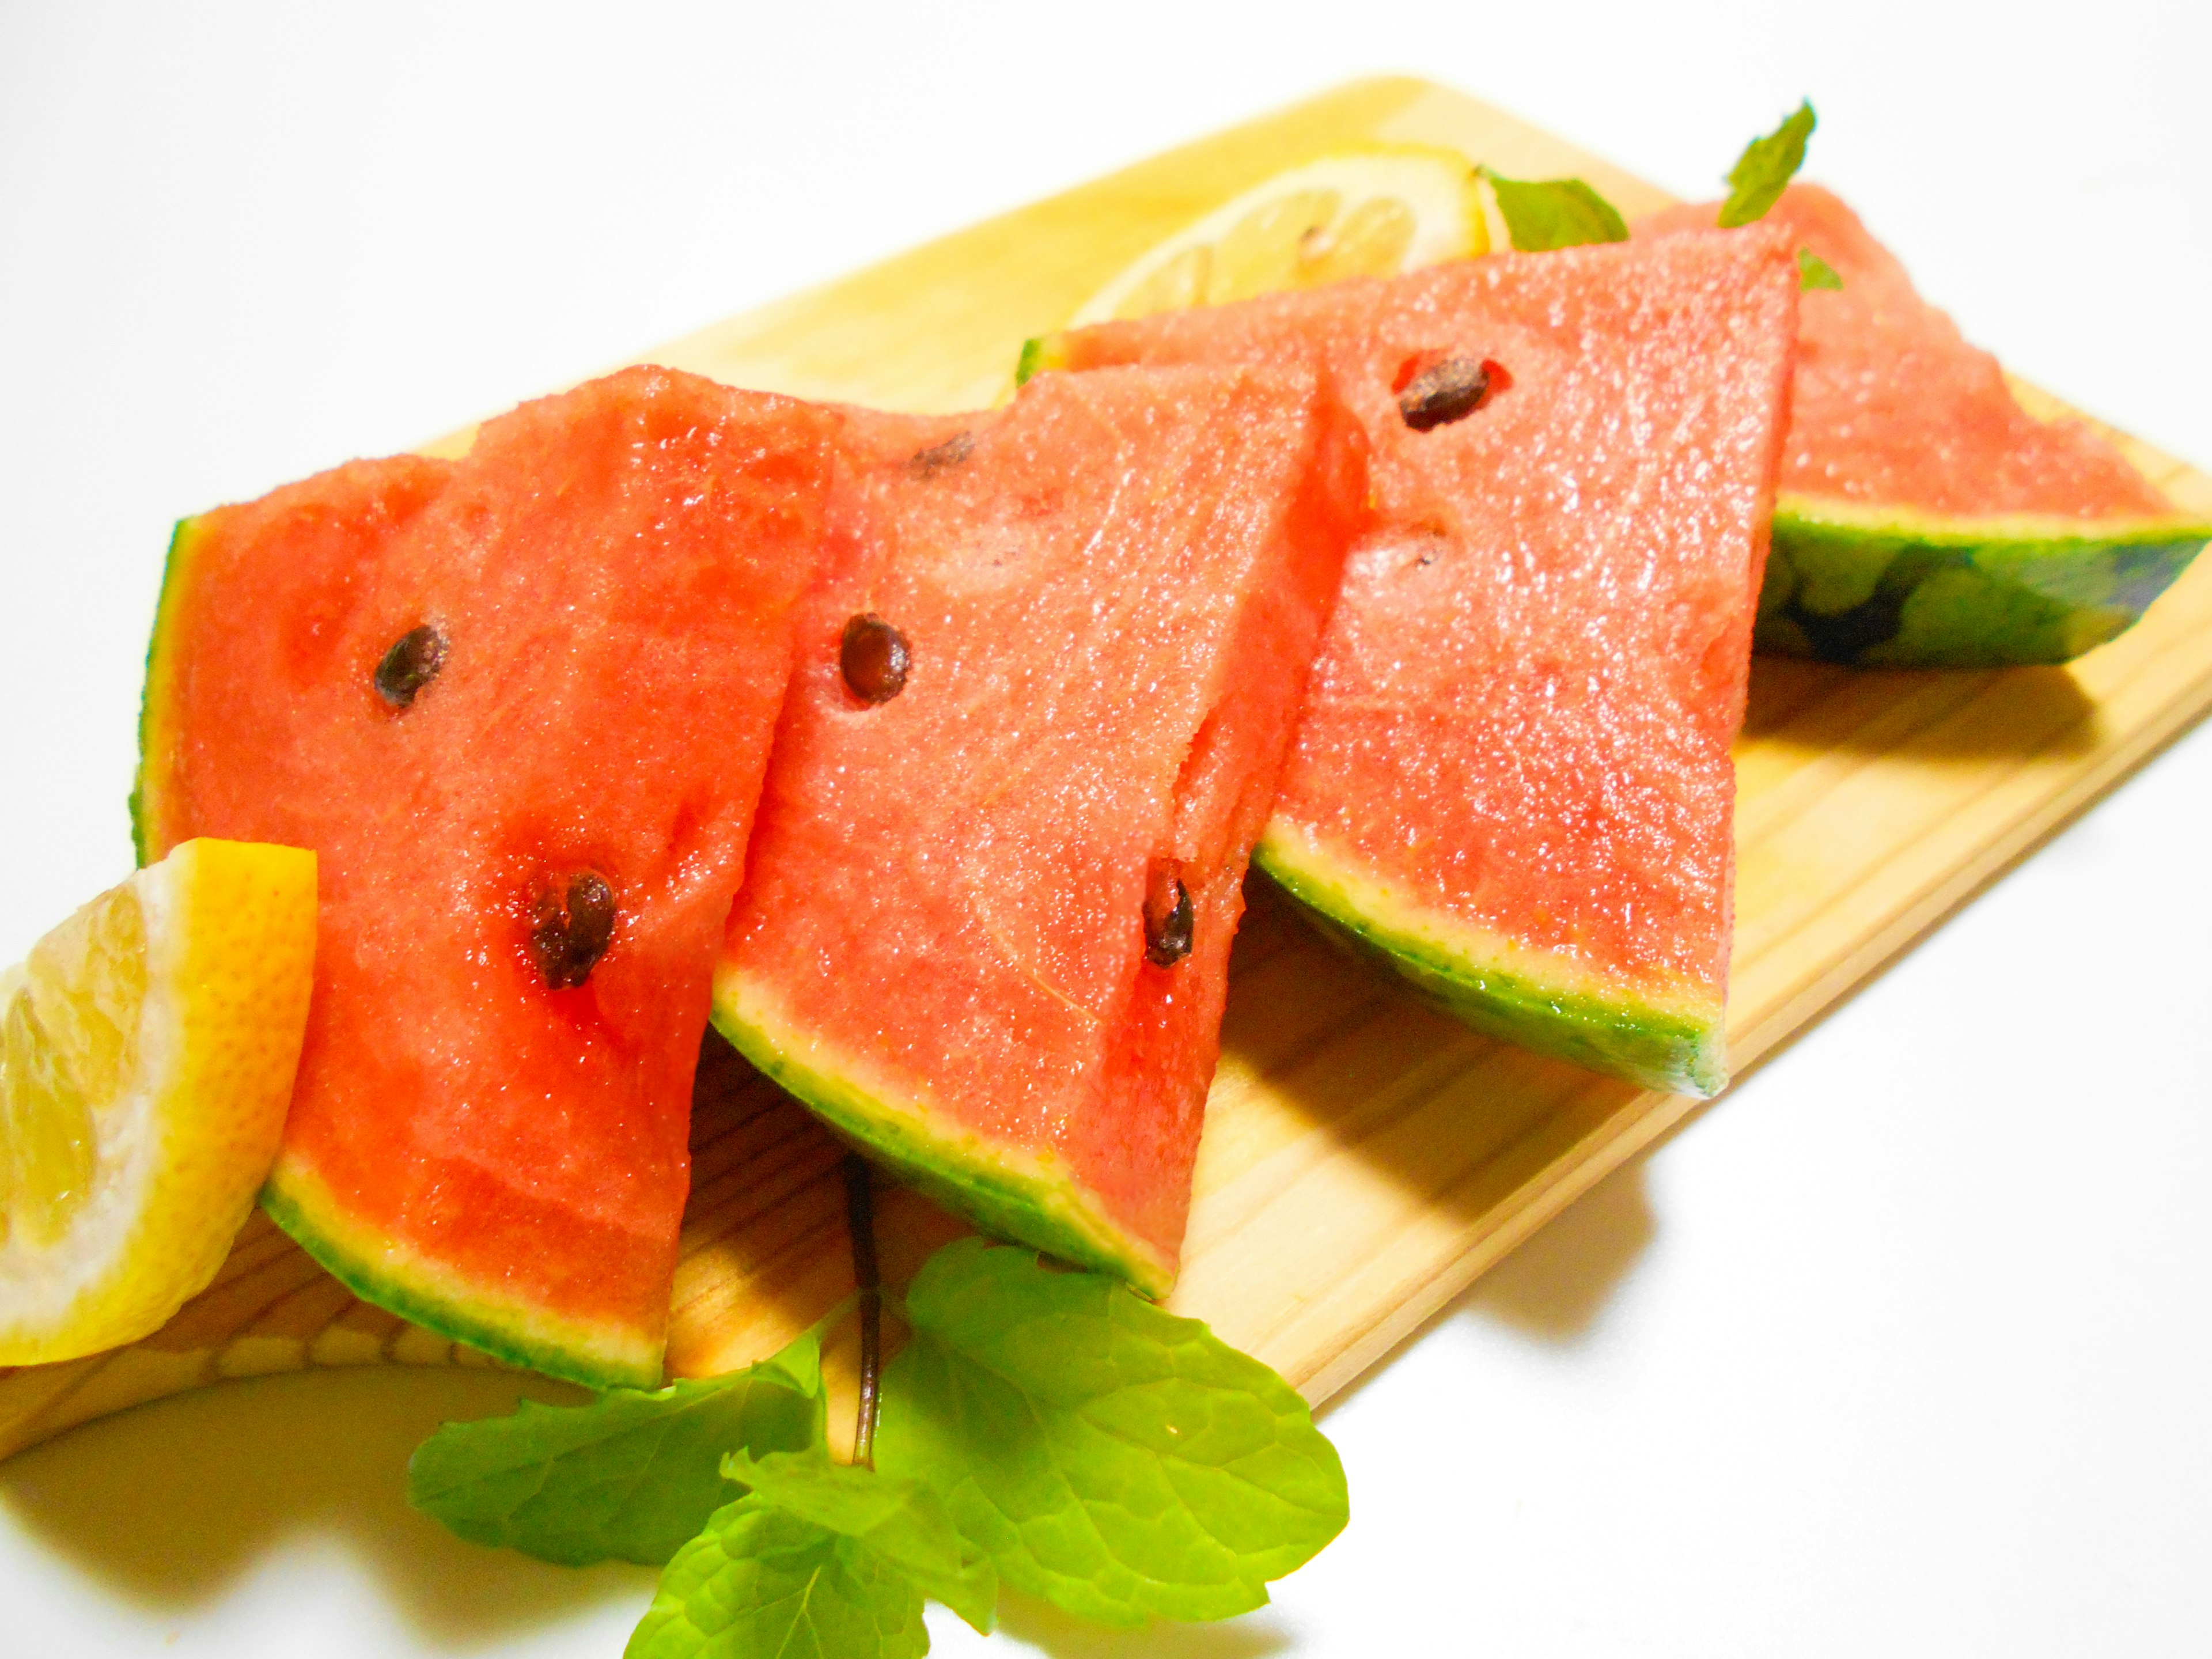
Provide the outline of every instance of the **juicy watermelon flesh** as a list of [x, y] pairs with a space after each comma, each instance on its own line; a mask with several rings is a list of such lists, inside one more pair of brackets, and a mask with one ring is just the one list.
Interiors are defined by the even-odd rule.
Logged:
[[[2018, 405], [1994, 356], [1967, 343], [1948, 316], [1918, 296], [1900, 263], [1868, 233], [1850, 207], [1818, 185], [1791, 185], [1764, 219], [1830, 264], [1844, 282], [1841, 289], [1812, 289], [1802, 295], [1799, 350], [1778, 489], [1784, 494], [1951, 516], [2033, 515], [2087, 520], [2169, 517], [2174, 507], [2101, 437], [2077, 422], [2041, 422]], [[1713, 225], [1717, 203], [1674, 208], [1638, 224], [1639, 237]]]
[[[1773, 541], [1756, 636], [1759, 648], [1859, 665], [1977, 666], [2063, 662], [2124, 631], [2212, 538], [2212, 524], [2183, 515], [2110, 444], [2079, 421], [2039, 421], [2018, 404], [1995, 358], [1966, 343], [1951, 319], [1916, 295], [1902, 267], [1834, 195], [1809, 184], [1788, 189], [1767, 219], [1837, 270], [1844, 288], [1806, 292]], [[1673, 209], [1638, 225], [1640, 237], [1710, 226], [1716, 205]]]
[[[1176, 1271], [1248, 854], [1262, 823], [1361, 490], [1353, 435], [1307, 372], [1142, 370], [1041, 384], [998, 415], [925, 418], [854, 413], [825, 545], [825, 577], [800, 626], [798, 668], [717, 981], [715, 1022], [739, 1048], [849, 1135], [992, 1231], [1162, 1291]], [[902, 692], [872, 708], [850, 695], [838, 666], [841, 630], [860, 612], [883, 616], [909, 638], [912, 667]], [[1143, 902], [1154, 861], [1172, 860], [1193, 901], [1194, 949], [1170, 967], [1146, 961]], [[963, 433], [973, 446], [951, 463], [913, 460]]]
[[[811, 573], [826, 479], [829, 416], [804, 406], [658, 370], [631, 370], [488, 422], [465, 459], [361, 462], [185, 523], [173, 550], [149, 665], [138, 816], [145, 858], [199, 834], [305, 845], [320, 854], [322, 913], [314, 997], [284, 1145], [264, 1200], [273, 1216], [355, 1291], [418, 1322], [539, 1369], [591, 1383], [656, 1383], [687, 1170], [686, 1126], [715, 951], [734, 892], [789, 664], [792, 610]], [[580, 987], [550, 989], [529, 947], [535, 906], [586, 870], [607, 882], [617, 905], [613, 939]], [[428, 623], [447, 641], [443, 668], [401, 709], [379, 695], [372, 675], [395, 640]]]
[[[1259, 860], [1289, 889], [1477, 1028], [1655, 1086], [1709, 1093], [1726, 1079], [1721, 1024], [1731, 921], [1733, 772], [1728, 747], [1740, 720], [1796, 318], [1793, 247], [1769, 233], [1489, 258], [1395, 278], [1079, 330], [1050, 344], [1044, 360], [1076, 369], [1131, 362], [1325, 362], [1370, 439], [1378, 524], [1353, 550]], [[1417, 433], [1401, 419], [1395, 395], [1413, 372], [1452, 356], [1501, 365], [1498, 390], [1466, 418]]]

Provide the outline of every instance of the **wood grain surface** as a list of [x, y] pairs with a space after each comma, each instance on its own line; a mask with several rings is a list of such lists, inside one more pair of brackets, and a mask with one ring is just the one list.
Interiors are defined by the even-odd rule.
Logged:
[[[1222, 1061], [1211, 1093], [1182, 1278], [1170, 1304], [1272, 1364], [1316, 1401], [1349, 1382], [1580, 1193], [1699, 1108], [1492, 1042], [1424, 1009], [1389, 980], [1336, 955], [1257, 882], [1234, 958]], [[2130, 632], [2068, 667], [1990, 672], [1858, 672], [1770, 658], [1754, 663], [1748, 723], [1737, 746], [1738, 915], [1729, 1024], [1732, 1066], [1746, 1072], [2212, 707], [2212, 561], [2200, 562]], [[1633, 217], [1668, 199], [1632, 176], [1470, 99], [1412, 80], [1359, 82], [641, 356], [741, 385], [918, 410], [977, 407], [1004, 395], [1022, 339], [1050, 328], [1137, 252], [1255, 180], [1331, 148], [1370, 138], [1449, 144], [1513, 177], [1580, 174]], [[693, 1184], [672, 1313], [669, 1367], [679, 1376], [716, 1372], [769, 1353], [836, 1303], [850, 1285], [836, 1145], [809, 1116], [710, 1036], [697, 1085]], [[493, 1363], [359, 1302], [257, 1214], [216, 1283], [145, 1342], [81, 1362], [0, 1371], [0, 1457], [82, 1421], [220, 1379], [322, 1366]], [[896, 1281], [958, 1225], [903, 1191], [882, 1207], [885, 1267]], [[2212, 515], [2212, 480], [2122, 436], [2136, 463], [2186, 508]], [[2054, 400], [2021, 387], [2037, 413], [2060, 413]]]

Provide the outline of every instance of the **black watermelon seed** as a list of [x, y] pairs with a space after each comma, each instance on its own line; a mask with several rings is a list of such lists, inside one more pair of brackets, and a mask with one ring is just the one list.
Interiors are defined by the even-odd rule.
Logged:
[[965, 460], [975, 447], [975, 438], [973, 431], [962, 431], [942, 441], [918, 451], [907, 462], [909, 475], [918, 479], [927, 479]]
[[410, 629], [392, 644], [378, 664], [372, 678], [377, 692], [388, 705], [399, 710], [410, 707], [422, 689], [435, 678], [443, 666], [447, 652], [447, 640], [434, 627], [426, 624]]
[[550, 989], [571, 989], [583, 985], [611, 944], [617, 915], [616, 901], [609, 884], [596, 872], [586, 871], [569, 880], [565, 903], [550, 889], [540, 896], [534, 912], [529, 946], [532, 958]]
[[870, 706], [880, 704], [898, 695], [907, 682], [911, 660], [908, 643], [902, 632], [873, 612], [851, 617], [842, 632], [840, 662], [843, 678], [854, 696]]
[[1480, 406], [1491, 391], [1492, 376], [1488, 364], [1462, 358], [1449, 358], [1437, 363], [1413, 378], [1399, 394], [1398, 404], [1404, 422], [1413, 430], [1424, 432], [1462, 419]]
[[1157, 966], [1168, 968], [1188, 955], [1193, 946], [1194, 932], [1194, 909], [1189, 891], [1181, 878], [1179, 867], [1171, 861], [1156, 860], [1149, 872], [1144, 909], [1146, 960]]

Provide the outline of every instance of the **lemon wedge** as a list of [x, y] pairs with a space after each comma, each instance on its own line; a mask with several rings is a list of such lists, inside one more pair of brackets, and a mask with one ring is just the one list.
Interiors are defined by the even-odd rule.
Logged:
[[311, 986], [317, 920], [315, 854], [297, 848], [197, 839], [86, 905], [38, 942], [26, 962], [0, 973], [0, 1366], [52, 1362], [98, 1352], [149, 1334], [214, 1277], [276, 1154], [303, 1036]]
[[1278, 289], [1310, 287], [1354, 276], [1388, 276], [1454, 258], [1470, 257], [1488, 252], [1488, 234], [1472, 164], [1457, 152], [1430, 146], [1378, 145], [1337, 151], [1279, 173], [1246, 191], [1142, 255], [1076, 310], [1068, 326], [1241, 299]]

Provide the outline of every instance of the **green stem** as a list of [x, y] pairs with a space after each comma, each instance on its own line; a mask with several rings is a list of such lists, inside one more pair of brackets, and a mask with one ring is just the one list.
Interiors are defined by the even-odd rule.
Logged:
[[873, 1469], [873, 1441], [878, 1413], [881, 1350], [881, 1291], [873, 1223], [870, 1167], [860, 1156], [848, 1154], [843, 1164], [860, 1319], [860, 1365], [859, 1400], [853, 1461], [859, 1467]]

